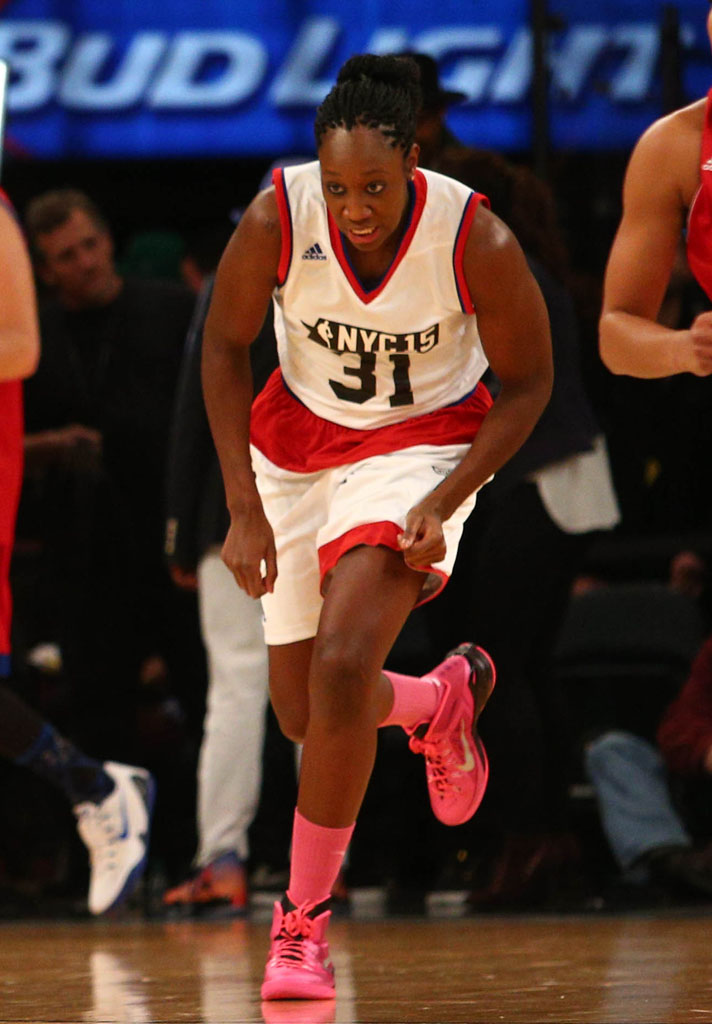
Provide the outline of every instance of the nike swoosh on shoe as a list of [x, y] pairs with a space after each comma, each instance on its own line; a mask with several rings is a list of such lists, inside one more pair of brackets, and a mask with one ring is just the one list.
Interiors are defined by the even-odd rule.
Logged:
[[120, 808], [122, 823], [122, 827], [121, 831], [117, 837], [118, 840], [123, 840], [127, 838], [129, 830], [129, 824], [125, 797], [122, 792], [120, 802]]
[[469, 740], [472, 736], [468, 729], [464, 717], [461, 721], [460, 732], [460, 738], [461, 744], [465, 753], [465, 759], [463, 763], [456, 766], [458, 770], [465, 772], [469, 772], [473, 770], [475, 766], [475, 760], [470, 745]]

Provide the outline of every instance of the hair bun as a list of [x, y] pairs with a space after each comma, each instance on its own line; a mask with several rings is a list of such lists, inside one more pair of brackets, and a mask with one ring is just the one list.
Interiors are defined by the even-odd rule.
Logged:
[[357, 125], [380, 130], [391, 146], [398, 146], [409, 152], [415, 138], [417, 115], [421, 106], [420, 69], [410, 56], [362, 54], [348, 59], [338, 73], [338, 80], [318, 108], [314, 125], [316, 143], [319, 150], [327, 131], [340, 127], [350, 131]]
[[337, 84], [370, 80], [410, 92], [414, 97], [418, 97], [420, 92], [420, 70], [416, 62], [407, 56], [362, 54], [355, 56], [345, 62], [338, 75]]

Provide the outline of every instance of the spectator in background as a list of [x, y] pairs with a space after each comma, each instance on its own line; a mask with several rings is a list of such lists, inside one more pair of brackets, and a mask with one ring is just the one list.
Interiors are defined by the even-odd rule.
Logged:
[[[622, 534], [641, 540], [648, 538], [647, 557], [642, 564], [643, 548], [637, 552], [635, 571], [646, 572], [646, 564], [661, 577], [670, 554], [680, 543], [696, 546], [708, 556], [712, 545], [703, 539], [712, 521], [712, 481], [707, 470], [709, 446], [712, 439], [712, 379], [690, 373], [680, 373], [653, 379], [645, 379], [623, 374], [609, 377], [606, 413], [612, 462], [622, 510]], [[702, 313], [710, 310], [710, 300], [690, 272], [684, 243], [681, 238], [666, 292], [657, 319], [657, 325], [673, 331], [685, 329]], [[660, 408], [666, 408], [666, 417], [659, 416]], [[668, 429], [671, 420], [675, 421], [675, 431]]]
[[[204, 697], [194, 680], [205, 670], [195, 602], [175, 591], [162, 557], [164, 477], [171, 410], [183, 346], [194, 307], [193, 293], [178, 283], [123, 278], [116, 269], [112, 238], [103, 215], [87, 195], [73, 190], [57, 190], [40, 195], [27, 206], [25, 221], [37, 269], [46, 291], [40, 304], [41, 357], [38, 371], [26, 387], [28, 477], [23, 493], [19, 523], [24, 535], [40, 539], [41, 584], [34, 592], [31, 618], [36, 634], [27, 643], [50, 640], [58, 644], [73, 697], [73, 731], [88, 750], [110, 751], [121, 760], [146, 760], [159, 777], [161, 796], [154, 832], [154, 847], [160, 848], [166, 829], [165, 857], [189, 860], [194, 782], [194, 762], [188, 749], [190, 724], [197, 737]], [[180, 696], [189, 721], [164, 700], [171, 689]]]
[[187, 233], [185, 245], [180, 263], [180, 277], [187, 287], [197, 296], [203, 291], [214, 274], [219, 259], [227, 244], [234, 227], [239, 221], [242, 211], [234, 208], [226, 219], [199, 225]]
[[710, 794], [710, 777], [712, 773], [712, 636], [705, 643], [693, 664], [689, 678], [664, 715], [658, 733], [657, 739], [668, 766], [677, 776], [692, 781], [704, 782], [706, 789], [708, 803]]
[[677, 804], [671, 779], [659, 749], [647, 739], [624, 730], [609, 730], [587, 744], [584, 755], [587, 774], [594, 786], [603, 830], [629, 891], [638, 895], [637, 890], [648, 896], [647, 886], [651, 884], [668, 896], [692, 896], [712, 898], [712, 847], [696, 846], [681, 808]]
[[590, 742], [585, 753], [587, 770], [595, 788], [605, 834], [626, 881], [636, 884], [651, 882], [674, 895], [712, 897], [712, 637], [708, 638], [693, 663], [687, 680], [662, 717], [655, 742], [625, 731], [610, 731]]
[[[118, 905], [135, 887], [145, 866], [153, 795], [153, 779], [144, 769], [108, 762], [102, 764], [86, 756], [5, 686], [0, 684], [0, 755], [50, 781], [67, 797], [78, 820], [79, 834], [90, 851], [91, 871], [89, 906], [92, 913], [100, 914]], [[10, 673], [10, 626], [11, 602], [8, 575], [22, 471], [22, 379], [32, 375], [37, 365], [40, 348], [34, 288], [30, 262], [22, 234], [6, 196], [0, 190], [0, 273], [4, 300], [0, 306], [0, 677], [7, 678]]]
[[416, 131], [416, 140], [420, 148], [419, 159], [419, 166], [434, 170], [441, 170], [440, 159], [444, 151], [462, 145], [446, 124], [445, 116], [449, 107], [463, 101], [467, 98], [464, 93], [443, 88], [439, 81], [437, 60], [425, 53], [410, 52], [404, 55], [412, 58], [419, 67], [422, 104], [417, 118]]
[[179, 282], [182, 278], [182, 266], [185, 255], [186, 243], [181, 233], [177, 231], [161, 230], [138, 231], [130, 237], [124, 246], [118, 268], [122, 277], [138, 278]]
[[[637, 447], [636, 437], [649, 437], [650, 427], [635, 414], [643, 405], [661, 436], [660, 457], [647, 465], [653, 487], [638, 500], [638, 523], [669, 534], [674, 516], [674, 531], [683, 534], [671, 548], [692, 546], [709, 557], [712, 546], [712, 479], [708, 469], [712, 427], [712, 313], [708, 307], [712, 296], [712, 185], [709, 170], [712, 153], [712, 98], [709, 94], [655, 121], [637, 141], [627, 165], [623, 190], [623, 212], [608, 259], [599, 327], [599, 349], [603, 362], [615, 375], [640, 379], [623, 382], [619, 433], [630, 432], [631, 440], [619, 442], [624, 455]], [[680, 276], [680, 244], [683, 239], [687, 265], [708, 300], [703, 305]], [[676, 278], [677, 303], [666, 302]], [[707, 15], [707, 34], [712, 43], [712, 9]], [[621, 479], [631, 478], [630, 465], [622, 464]], [[638, 404], [631, 414], [631, 394], [638, 396]]]
[[488, 824], [496, 853], [488, 881], [470, 896], [473, 905], [480, 908], [524, 904], [540, 899], [566, 865], [575, 866], [576, 847], [566, 821], [567, 734], [565, 706], [552, 681], [552, 650], [567, 607], [571, 585], [594, 536], [618, 523], [618, 511], [604, 441], [581, 379], [578, 323], [567, 287], [567, 258], [550, 189], [530, 172], [488, 151], [460, 149], [443, 154], [440, 165], [444, 172], [488, 196], [493, 211], [503, 219], [520, 242], [546, 302], [551, 327], [555, 374], [552, 397], [529, 438], [482, 493], [477, 514], [466, 523], [461, 557], [439, 608], [433, 604], [430, 614], [443, 645], [475, 628], [498, 668], [498, 692], [481, 730], [491, 754], [492, 778], [478, 824]]
[[[260, 789], [268, 687], [267, 647], [264, 640], [260, 606], [240, 589], [219, 554], [230, 523], [220, 469], [204, 406], [200, 374], [203, 327], [212, 292], [214, 270], [223, 249], [209, 243], [228, 240], [222, 230], [200, 238], [200, 245], [190, 246], [184, 260], [184, 273], [202, 286], [187, 342], [174, 412], [167, 478], [167, 520], [165, 549], [174, 582], [180, 587], [198, 589], [202, 635], [208, 657], [207, 707], [198, 771], [198, 849], [194, 860], [195, 872], [187, 881], [165, 892], [164, 905], [197, 914], [225, 908], [238, 912], [247, 910], [248, 829], [256, 813]], [[278, 363], [271, 311], [260, 334], [251, 347], [252, 376], [257, 393]]]

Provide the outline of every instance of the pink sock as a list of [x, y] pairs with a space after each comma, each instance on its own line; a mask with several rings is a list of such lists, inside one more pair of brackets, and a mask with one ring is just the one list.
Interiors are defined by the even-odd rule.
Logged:
[[332, 888], [340, 869], [355, 826], [340, 828], [323, 827], [310, 822], [296, 810], [293, 827], [290, 878], [287, 896], [296, 907], [305, 903], [317, 904], [329, 898]]
[[421, 722], [432, 719], [437, 709], [443, 691], [436, 680], [402, 675], [385, 670], [384, 674], [393, 685], [394, 701], [391, 711], [380, 726], [395, 725], [411, 728]]

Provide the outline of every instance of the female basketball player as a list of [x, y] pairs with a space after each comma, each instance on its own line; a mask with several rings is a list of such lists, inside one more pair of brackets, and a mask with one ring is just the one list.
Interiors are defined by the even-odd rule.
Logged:
[[[549, 399], [552, 375], [548, 323], [543, 301], [514, 237], [474, 193], [449, 178], [418, 170], [414, 131], [419, 98], [417, 67], [408, 59], [366, 56], [349, 59], [315, 118], [318, 161], [275, 172], [274, 186], [254, 199], [221, 260], [205, 334], [203, 372], [207, 406], [224, 474], [231, 524], [222, 555], [242, 588], [263, 603], [273, 705], [285, 735], [304, 744], [288, 892], [276, 906], [262, 998], [330, 998], [335, 992], [325, 935], [330, 890], [341, 864], [372, 769], [379, 724], [401, 724], [411, 736], [411, 748], [425, 755], [431, 803], [440, 820], [453, 825], [467, 820], [481, 802], [487, 779], [487, 760], [474, 726], [495, 681], [486, 653], [465, 643], [422, 680], [382, 672], [382, 665], [412, 607], [441, 588], [451, 569], [463, 523], [475, 504], [475, 493], [522, 443]], [[248, 352], [273, 295], [281, 367], [252, 407]], [[503, 387], [494, 405], [479, 380], [489, 360]]]
[[[689, 329], [675, 330], [655, 323], [669, 280], [682, 231], [687, 216], [687, 256], [691, 271], [712, 299], [712, 94], [655, 122], [638, 141], [630, 160], [624, 185], [623, 215], [607, 264], [600, 332], [600, 351], [604, 362], [613, 372], [644, 378], [655, 378], [688, 371], [701, 377], [712, 373], [712, 312], [699, 314]], [[707, 20], [708, 33], [712, 42], [712, 9]]]

